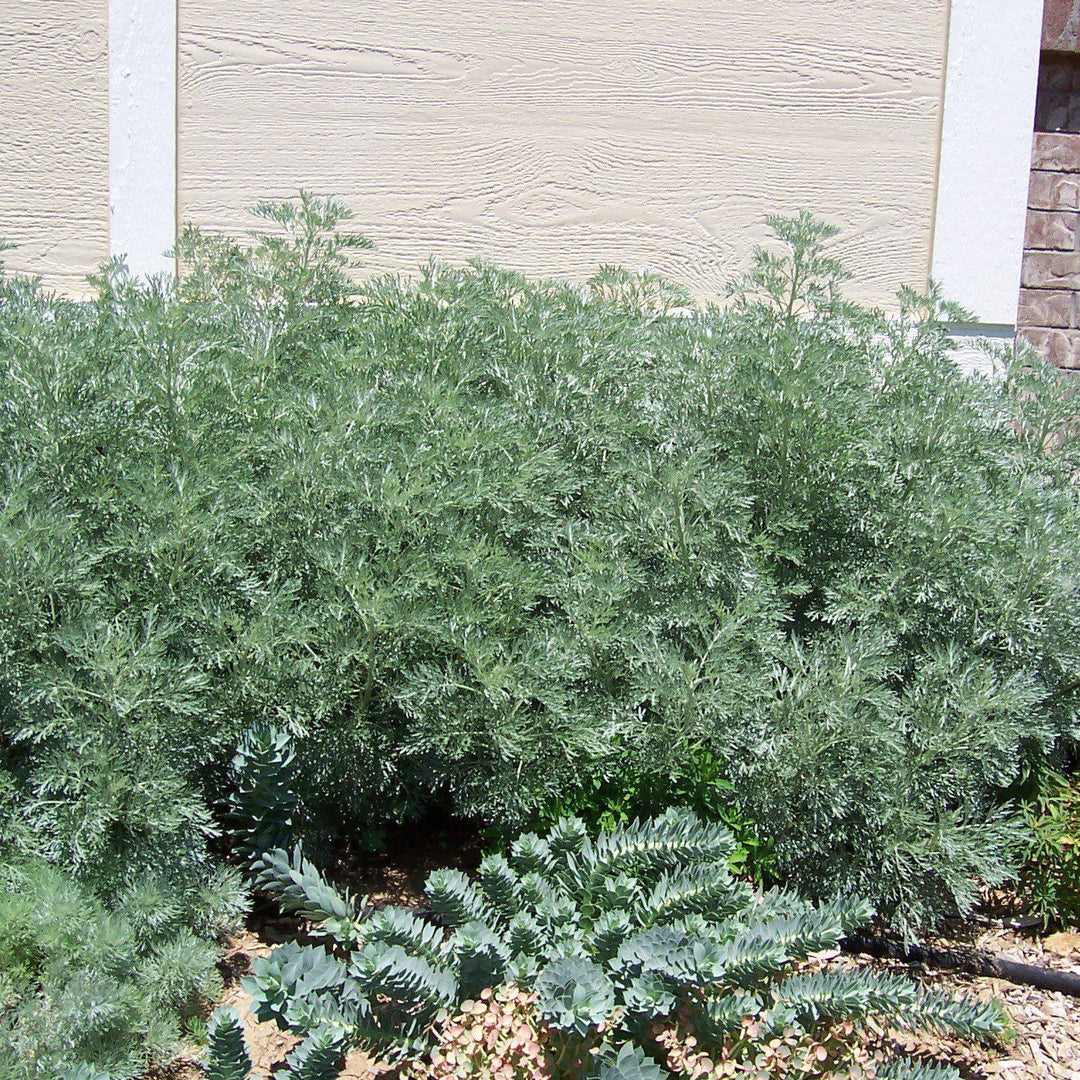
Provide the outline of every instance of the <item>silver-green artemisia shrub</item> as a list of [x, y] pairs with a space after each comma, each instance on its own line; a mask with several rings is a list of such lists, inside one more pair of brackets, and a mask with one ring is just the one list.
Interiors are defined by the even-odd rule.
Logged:
[[940, 300], [905, 293], [893, 317], [843, 304], [825, 232], [808, 219], [776, 220], [776, 252], [759, 255], [727, 308], [694, 305], [681, 290], [651, 277], [607, 270], [589, 284], [531, 280], [487, 266], [427, 269], [415, 280], [349, 281], [348, 258], [362, 246], [337, 202], [310, 198], [259, 207], [265, 230], [248, 243], [183, 233], [181, 282], [138, 283], [112, 265], [90, 303], [70, 303], [11, 276], [0, 279], [0, 813], [24, 849], [101, 882], [162, 860], [205, 829], [234, 742], [251, 722], [285, 720], [294, 734], [305, 803], [352, 822], [417, 814], [433, 798], [511, 826], [554, 799], [626, 775], [663, 779], [707, 759], [732, 786], [724, 797], [775, 843], [775, 873], [822, 899], [839, 887], [912, 924], [971, 903], [978, 880], [998, 881], [1015, 867], [1015, 829], [999, 808], [1002, 790], [1074, 729], [1080, 676], [1080, 530], [1069, 402], [1048, 370], [1012, 367], [1000, 382], [966, 378], [953, 365]]
[[206, 1006], [221, 993], [220, 940], [240, 923], [247, 907], [245, 887], [233, 869], [221, 869], [205, 881], [194, 867], [189, 881], [169, 880], [168, 868], [120, 881], [103, 897], [66, 873], [35, 858], [0, 867], [0, 1080], [135, 1080], [172, 1063], [202, 1026]]
[[[808, 904], [789, 892], [756, 893], [727, 870], [734, 843], [729, 831], [680, 809], [590, 837], [580, 819], [564, 818], [547, 835], [523, 834], [503, 854], [487, 854], [473, 878], [455, 870], [437, 870], [427, 879], [428, 916], [398, 906], [377, 909], [331, 887], [298, 849], [261, 851], [249, 841], [289, 802], [269, 784], [247, 783], [258, 795], [247, 848], [260, 886], [310, 923], [318, 944], [288, 943], [253, 961], [253, 973], [243, 981], [256, 1015], [302, 1037], [297, 1056], [327, 1052], [304, 1078], [333, 1078], [344, 1048], [357, 1044], [386, 1061], [417, 1056], [430, 1045], [432, 1026], [443, 1012], [508, 983], [534, 991], [556, 1077], [662, 1080], [661, 1054], [648, 1035], [654, 1023], [682, 1014], [704, 1048], [744, 1043], [750, 1061], [778, 1034], [823, 1032], [836, 1023], [875, 1017], [891, 1024], [977, 1036], [1002, 1032], [1000, 1007], [922, 991], [906, 979], [859, 970], [796, 971], [811, 954], [836, 948], [845, 933], [865, 923], [874, 912], [862, 901]], [[238, 771], [281, 773], [288, 749], [273, 732], [263, 730], [248, 738], [237, 757]], [[209, 1069], [219, 1080], [243, 1080], [245, 1065], [233, 1047], [239, 1070], [227, 1076], [220, 1057], [211, 1056]], [[745, 1041], [745, 1018], [759, 1025], [759, 1037]]]

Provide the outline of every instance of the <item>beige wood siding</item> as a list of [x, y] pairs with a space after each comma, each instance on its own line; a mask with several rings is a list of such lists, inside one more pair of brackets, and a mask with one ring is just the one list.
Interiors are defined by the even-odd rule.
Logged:
[[2, 257], [9, 268], [42, 275], [47, 286], [77, 295], [86, 293], [84, 277], [108, 258], [108, 104], [107, 3], [101, 0], [0, 0], [0, 235], [18, 246]]
[[902, 283], [925, 284], [930, 251], [948, 0], [621, 0], [616, 4], [566, 0], [316, 0], [274, 5], [260, 0], [181, 0], [179, 34], [178, 216], [212, 228], [246, 229], [242, 208], [261, 197], [290, 196], [301, 186], [345, 198], [380, 247], [373, 266], [408, 270], [432, 255], [456, 261], [480, 256], [535, 274], [587, 275], [605, 262], [657, 269], [709, 296], [744, 265], [750, 246], [764, 236], [763, 215], [808, 208], [844, 228], [842, 254], [857, 275], [852, 294], [886, 304]]

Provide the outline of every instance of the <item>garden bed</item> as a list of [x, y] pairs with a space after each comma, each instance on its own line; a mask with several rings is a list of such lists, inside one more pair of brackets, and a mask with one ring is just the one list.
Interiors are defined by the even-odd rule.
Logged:
[[[844, 969], [863, 968], [912, 976], [925, 986], [1002, 1002], [1014, 1032], [1003, 1048], [993, 1048], [944, 1036], [887, 1030], [867, 1024], [882, 1044], [897, 1047], [928, 1062], [954, 1065], [967, 1080], [1080, 1080], [1080, 999], [1009, 982], [864, 956], [842, 956], [835, 952], [819, 957], [820, 961], [838, 960]], [[390, 830], [383, 851], [340, 859], [332, 874], [335, 884], [368, 896], [375, 904], [424, 907], [423, 882], [432, 870], [447, 866], [473, 871], [480, 856], [481, 838], [476, 828], [467, 823], [430, 819], [419, 825]], [[948, 921], [946, 932], [927, 940], [934, 948], [979, 950], [998, 958], [1080, 974], [1080, 932], [1041, 929], [1024, 920], [1000, 917], [1014, 907], [1014, 898], [998, 894], [969, 919]], [[218, 1004], [231, 1005], [240, 1013], [255, 1072], [269, 1077], [299, 1040], [271, 1023], [258, 1023], [250, 1014], [250, 998], [239, 985], [255, 957], [268, 957], [276, 945], [296, 938], [301, 927], [294, 918], [280, 915], [272, 905], [265, 904], [250, 918], [248, 928], [230, 939], [222, 963], [227, 987]], [[346, 1059], [342, 1080], [381, 1080], [395, 1075], [361, 1051], [353, 1051]], [[203, 1074], [195, 1058], [179, 1062], [170, 1080], [202, 1080]]]
[[[346, 1045], [416, 1056], [439, 1044], [434, 1071], [468, 1053], [453, 1041], [514, 1026], [528, 1075], [760, 1072], [758, 1055], [828, 1076], [841, 1060], [859, 1075], [856, 1018], [997, 1038], [1005, 1026], [996, 1005], [921, 992], [877, 963], [807, 975], [796, 967], [877, 922], [901, 933], [923, 936], [951, 912], [969, 915], [984, 888], [1013, 887], [1030, 914], [1079, 919], [1080, 445], [1074, 399], [1055, 371], [1001, 356], [1000, 379], [967, 378], [953, 362], [948, 325], [963, 316], [935, 290], [902, 292], [892, 315], [842, 299], [843, 270], [826, 251], [833, 230], [808, 216], [770, 219], [777, 241], [732, 285], [727, 305], [696, 306], [677, 284], [609, 267], [586, 284], [432, 265], [416, 281], [350, 277], [352, 254], [367, 243], [342, 229], [345, 209], [319, 198], [256, 208], [269, 230], [248, 244], [185, 230], [180, 283], [137, 283], [111, 265], [98, 280], [98, 296], [75, 305], [0, 273], [0, 1058], [14, 1061], [11, 1080], [35, 1080], [48, 1069], [93, 1080], [135, 1080], [179, 1046], [207, 1043], [212, 1080], [247, 1080], [240, 1022], [231, 1008], [205, 1022], [205, 1007], [221, 998], [220, 943], [245, 922], [252, 937], [233, 938], [225, 965], [226, 1001], [248, 963], [261, 1015], [306, 1036], [291, 1073], [332, 1080]], [[1076, 1069], [1073, 1003], [1001, 986], [1019, 1038], [997, 1059], [971, 1057], [968, 1076]], [[370, 920], [355, 897], [414, 908], [428, 879], [425, 916], [380, 909]], [[493, 828], [444, 832], [433, 826], [435, 811]], [[997, 938], [994, 949], [1043, 949], [1042, 938]], [[287, 1043], [253, 1034], [260, 1062]], [[891, 1076], [955, 1077], [954, 1071], [896, 1069]], [[305, 919], [331, 952], [304, 941]]]
[[[1016, 1035], [1000, 1051], [946, 1037], [880, 1030], [880, 1038], [935, 1063], [955, 1065], [968, 1080], [1080, 1080], [1080, 1000], [1056, 993], [1016, 985], [1003, 980], [932, 971], [894, 961], [846, 956], [841, 964], [914, 975], [924, 985], [1002, 1001]], [[269, 955], [274, 945], [289, 938], [291, 927], [281, 920], [270, 920], [231, 939], [224, 960], [231, 977], [220, 1003], [234, 1006], [243, 1017], [245, 1034], [257, 1075], [268, 1076], [298, 1041], [271, 1022], [259, 1024], [249, 1013], [250, 998], [240, 989], [239, 978], [249, 970], [252, 957]], [[959, 944], [984, 950], [996, 956], [1080, 974], [1080, 934], [987, 928], [973, 921], [955, 926], [951, 937], [934, 938], [934, 943], [946, 947]], [[374, 895], [392, 897], [394, 903], [419, 902], [419, 895], [407, 883], [416, 879], [416, 864], [381, 858], [376, 865], [363, 868], [362, 874], [375, 884]], [[391, 1075], [358, 1050], [348, 1055], [342, 1075], [345, 1080], [373, 1080]], [[195, 1059], [179, 1064], [172, 1080], [202, 1080], [203, 1075]]]

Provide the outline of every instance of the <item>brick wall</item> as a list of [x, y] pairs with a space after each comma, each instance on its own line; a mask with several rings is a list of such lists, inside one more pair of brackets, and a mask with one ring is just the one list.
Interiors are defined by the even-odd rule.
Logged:
[[1046, 0], [1044, 8], [1042, 42], [1043, 50], [1065, 51], [1067, 52], [1080, 50], [1080, 0]]
[[1080, 132], [1080, 0], [1047, 0], [1044, 9], [1041, 62], [1036, 110], [1023, 268], [1017, 320], [1019, 336], [1044, 353], [1053, 363], [1068, 370], [1080, 370]]
[[1080, 371], [1080, 232], [1077, 227], [1080, 216], [1080, 134], [1036, 132], [1034, 140], [1022, 280], [1017, 322], [1021, 337], [1037, 348], [1059, 367]]

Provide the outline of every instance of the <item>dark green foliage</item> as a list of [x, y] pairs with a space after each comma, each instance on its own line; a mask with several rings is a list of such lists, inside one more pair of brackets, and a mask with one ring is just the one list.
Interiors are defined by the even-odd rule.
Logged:
[[[840, 901], [814, 906], [789, 893], [756, 894], [727, 870], [734, 839], [724, 827], [702, 822], [687, 810], [591, 835], [580, 820], [562, 819], [544, 836], [525, 834], [512, 843], [509, 855], [486, 855], [474, 880], [455, 870], [431, 874], [426, 892], [443, 928], [438, 930], [403, 909], [389, 909], [352, 920], [345, 928], [333, 914], [314, 927], [336, 942], [338, 952], [287, 943], [256, 963], [245, 984], [258, 1014], [311, 1039], [328, 1026], [351, 1042], [390, 1059], [421, 1053], [437, 1016], [508, 982], [533, 991], [558, 1078], [593, 1076], [645, 1078], [661, 1075], [650, 1059], [657, 1051], [646, 1036], [656, 1022], [690, 1016], [703, 1046], [730, 1046], [747, 1017], [757, 1017], [767, 1036], [812, 1036], [829, 1031], [837, 1023], [875, 1018], [894, 1025], [985, 1037], [1003, 1030], [998, 1004], [954, 1000], [894, 976], [833, 968], [802, 975], [794, 969], [812, 954], [836, 947], [842, 937], [874, 914], [865, 902]], [[286, 886], [292, 881], [288, 860], [266, 857], [264, 877], [278, 869]]]
[[[741, 814], [735, 802], [734, 787], [724, 776], [725, 765], [707, 749], [689, 744], [682, 755], [668, 764], [666, 771], [644, 772], [632, 754], [622, 763], [617, 758], [604, 764], [602, 773], [584, 769], [571, 787], [557, 797], [545, 802], [529, 815], [528, 827], [545, 830], [565, 817], [581, 818], [591, 829], [610, 829], [636, 818], [657, 816], [670, 806], [685, 806], [703, 817], [721, 821], [732, 831], [738, 843], [731, 857], [731, 870], [748, 874], [762, 887], [772, 882], [774, 858], [772, 839], [758, 834], [753, 822]], [[496, 822], [484, 832], [495, 845], [507, 844], [519, 830]]]
[[208, 1039], [204, 1069], [208, 1080], [248, 1080], [252, 1065], [245, 1043], [241, 1021], [237, 1011], [230, 1007], [221, 1007], [214, 1012], [207, 1026]]
[[1075, 443], [1063, 433], [1072, 407], [1049, 372], [1011, 367], [1000, 383], [963, 377], [953, 365], [942, 321], [956, 314], [936, 297], [904, 292], [896, 318], [844, 304], [823, 228], [808, 218], [773, 221], [783, 245], [757, 257], [728, 308], [700, 307], [657, 279], [608, 269], [589, 285], [528, 280], [490, 267], [429, 268], [415, 283], [381, 279], [353, 287], [346, 271], [363, 238], [342, 232], [343, 207], [307, 196], [258, 209], [268, 228], [248, 247], [188, 230], [179, 241], [183, 283], [135, 284], [114, 264], [89, 305], [49, 298], [16, 278], [0, 284], [0, 799], [23, 849], [107, 882], [127, 880], [147, 866], [199, 864], [233, 748], [252, 723], [282, 723], [295, 738], [301, 797], [317, 825], [412, 815], [436, 798], [454, 811], [515, 823], [572, 794], [642, 777], [653, 790], [700, 760], [727, 782], [714, 803], [775, 843], [772, 872], [813, 895], [858, 892], [909, 926], [971, 903], [978, 880], [995, 883], [1016, 868], [1023, 843], [1014, 818], [997, 810], [1002, 791], [1075, 726], [1080, 650], [1075, 570], [1080, 560]]
[[1018, 891], [1027, 908], [1048, 922], [1080, 923], [1080, 777], [1067, 778], [1047, 768], [1040, 768], [1023, 786], [1020, 805], [1028, 835], [1028, 844], [1018, 883]]
[[66, 874], [36, 860], [6, 866], [0, 878], [0, 1076], [7, 1080], [29, 1080], [43, 1076], [43, 1069], [69, 1067], [70, 1076], [131, 1080], [144, 1074], [149, 1065], [167, 1063], [178, 1049], [185, 1021], [200, 1018], [205, 1003], [219, 991], [217, 931], [236, 922], [246, 906], [246, 893], [234, 874], [221, 872], [208, 882], [191, 881], [186, 887], [150, 877], [139, 878], [101, 898]]

